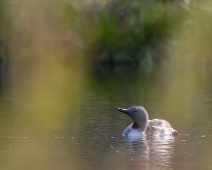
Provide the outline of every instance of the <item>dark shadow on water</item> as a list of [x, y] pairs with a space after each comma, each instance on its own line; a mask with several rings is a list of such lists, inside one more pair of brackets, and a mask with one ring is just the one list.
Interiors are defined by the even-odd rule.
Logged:
[[92, 67], [91, 69], [91, 73], [97, 76], [106, 76], [104, 75], [111, 76], [113, 74], [124, 74], [122, 73], [127, 74], [132, 72], [136, 72], [138, 69], [138, 67], [136, 67], [129, 65], [131, 66], [115, 66], [99, 67]]
[[4, 74], [4, 68], [3, 63], [4, 65], [3, 59], [0, 58], [0, 90], [2, 87]]

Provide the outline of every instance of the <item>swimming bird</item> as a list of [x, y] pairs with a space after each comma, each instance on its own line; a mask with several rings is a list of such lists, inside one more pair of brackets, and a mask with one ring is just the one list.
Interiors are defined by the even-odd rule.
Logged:
[[133, 121], [133, 123], [128, 126], [124, 131], [122, 135], [125, 137], [131, 137], [140, 136], [140, 137], [148, 135], [151, 136], [157, 136], [174, 135], [178, 135], [179, 133], [171, 127], [171, 126], [166, 120], [158, 119], [149, 120], [147, 111], [141, 106], [133, 106], [127, 109], [117, 108], [115, 108], [115, 109], [128, 115]]

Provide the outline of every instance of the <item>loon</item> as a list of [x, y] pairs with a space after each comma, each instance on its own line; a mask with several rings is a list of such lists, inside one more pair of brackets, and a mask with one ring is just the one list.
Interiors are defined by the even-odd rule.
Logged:
[[147, 136], [145, 135], [152, 136], [163, 136], [170, 135], [168, 136], [174, 135], [178, 135], [179, 133], [171, 127], [171, 126], [166, 120], [158, 119], [149, 120], [147, 111], [141, 106], [133, 106], [127, 109], [117, 108], [114, 108], [118, 110], [119, 111], [125, 113], [133, 120], [133, 123], [128, 126], [124, 131], [122, 135], [122, 136], [127, 137], [136, 137], [134, 136], [140, 137]]

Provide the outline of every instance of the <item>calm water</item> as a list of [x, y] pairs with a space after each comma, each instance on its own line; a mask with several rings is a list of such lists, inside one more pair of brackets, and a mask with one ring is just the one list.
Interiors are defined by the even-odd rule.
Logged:
[[[117, 70], [111, 73], [103, 70], [87, 75], [80, 89], [81, 93], [74, 93], [71, 98], [69, 93], [64, 93], [57, 101], [50, 99], [47, 92], [45, 95], [36, 95], [32, 93], [27, 93], [24, 89], [31, 85], [27, 83], [17, 89], [12, 87], [17, 85], [3, 82], [0, 99], [0, 168], [6, 170], [18, 169], [23, 170], [44, 170], [48, 169], [55, 170], [76, 170], [93, 170], [142, 169], [146, 170], [163, 169], [186, 169], [212, 169], [212, 153], [211, 149], [212, 139], [212, 100], [211, 79], [209, 74], [204, 72], [199, 72], [186, 75], [187, 72], [177, 74], [160, 69], [152, 72], [148, 70], [131, 71]], [[121, 136], [122, 132], [131, 122], [130, 118], [114, 109], [116, 107], [121, 107], [126, 108], [134, 105], [141, 105], [145, 107], [149, 113], [150, 119], [155, 118], [162, 118], [168, 120], [174, 128], [182, 132], [179, 137], [147, 138], [132, 142], [125, 139]]]

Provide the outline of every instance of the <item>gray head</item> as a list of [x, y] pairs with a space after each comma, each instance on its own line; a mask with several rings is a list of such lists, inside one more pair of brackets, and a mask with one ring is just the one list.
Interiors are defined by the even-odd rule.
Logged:
[[148, 119], [148, 114], [146, 110], [141, 106], [133, 106], [127, 109], [117, 108], [115, 108], [119, 111], [127, 114], [133, 121], [134, 122], [132, 127], [136, 129], [139, 129], [141, 131], [145, 131], [147, 125]]

